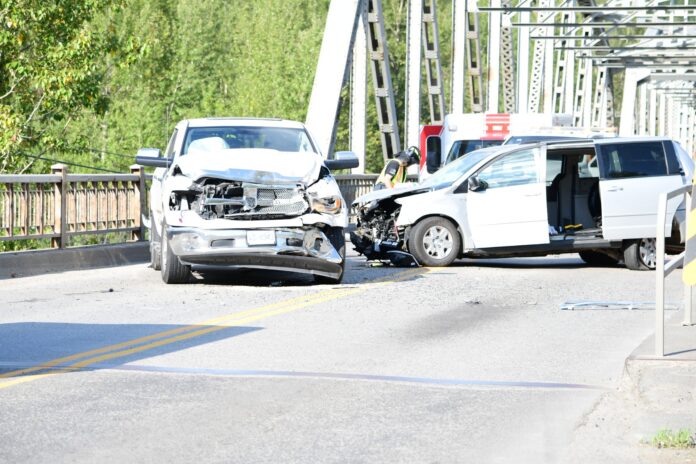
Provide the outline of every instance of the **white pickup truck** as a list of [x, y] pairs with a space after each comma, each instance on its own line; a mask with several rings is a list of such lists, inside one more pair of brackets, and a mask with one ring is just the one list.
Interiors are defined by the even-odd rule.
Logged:
[[330, 170], [358, 167], [357, 157], [349, 152], [339, 152], [330, 160], [324, 158], [305, 126], [297, 122], [275, 119], [206, 118], [181, 121], [177, 124], [164, 155], [157, 149], [141, 149], [136, 157], [137, 164], [156, 167], [150, 191], [150, 250], [152, 268], [160, 270], [165, 283], [185, 283], [190, 279], [191, 265], [206, 265], [287, 270], [314, 275], [318, 282], [334, 283], [342, 281], [345, 263], [345, 242], [344, 229], [348, 223], [348, 209]]

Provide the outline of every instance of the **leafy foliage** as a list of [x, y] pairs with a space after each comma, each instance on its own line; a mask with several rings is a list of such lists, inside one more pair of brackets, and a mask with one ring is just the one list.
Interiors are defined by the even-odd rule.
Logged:
[[[108, 170], [126, 171], [138, 147], [164, 147], [175, 123], [181, 119], [208, 116], [263, 116], [305, 120], [329, 2], [325, 0], [258, 0], [247, 2], [175, 0], [0, 0], [0, 98], [0, 125], [0, 171], [21, 171], [30, 166], [35, 171], [45, 172], [54, 160], [63, 160], [80, 165], [71, 167], [72, 172], [85, 170], [79, 166], [93, 166]], [[404, 115], [407, 1], [403, 0], [383, 0], [393, 82], [396, 95], [397, 115]], [[367, 171], [379, 172], [383, 164], [371, 79], [368, 75]], [[346, 89], [340, 114], [336, 150], [349, 150], [349, 95]], [[441, 38], [450, 36], [450, 4], [439, 1]], [[449, 40], [440, 41], [446, 93], [450, 51]], [[428, 123], [427, 99], [422, 100], [421, 121]], [[29, 152], [49, 159], [38, 161], [18, 154]]]
[[60, 145], [62, 130], [84, 107], [98, 115], [106, 110], [107, 102], [100, 90], [100, 85], [104, 78], [104, 70], [98, 65], [105, 58], [125, 49], [112, 41], [108, 30], [97, 28], [96, 16], [119, 9], [120, 2], [104, 0], [56, 0], [48, 2], [40, 0], [6, 0], [0, 3], [0, 172], [18, 165], [16, 151], [38, 146], [53, 147]]

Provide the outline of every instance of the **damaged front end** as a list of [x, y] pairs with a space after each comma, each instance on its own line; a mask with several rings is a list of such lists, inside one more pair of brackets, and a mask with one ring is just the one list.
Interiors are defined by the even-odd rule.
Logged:
[[240, 219], [247, 220], [270, 219], [279, 219], [299, 216], [307, 212], [310, 207], [309, 199], [305, 190], [301, 184], [276, 186], [236, 181], [230, 181], [218, 179], [204, 178], [192, 184], [186, 191], [173, 191], [170, 196], [170, 209], [177, 210], [193, 210], [203, 219]]
[[391, 259], [390, 252], [397, 251], [406, 251], [405, 242], [405, 228], [399, 228], [396, 223], [400, 210], [400, 205], [395, 202], [393, 197], [380, 200], [374, 200], [359, 207], [358, 212], [357, 229], [350, 234], [351, 241], [357, 252], [363, 255], [369, 260], [384, 260]]
[[308, 185], [301, 180], [263, 183], [251, 176], [238, 176], [245, 180], [235, 180], [232, 175], [223, 178], [206, 175], [193, 180], [182, 173], [169, 178], [165, 188], [165, 232], [172, 251], [183, 265], [199, 265], [232, 266], [290, 271], [310, 274], [338, 281], [342, 276], [344, 268], [344, 248], [343, 229], [347, 222], [347, 211], [333, 177], [325, 176]]

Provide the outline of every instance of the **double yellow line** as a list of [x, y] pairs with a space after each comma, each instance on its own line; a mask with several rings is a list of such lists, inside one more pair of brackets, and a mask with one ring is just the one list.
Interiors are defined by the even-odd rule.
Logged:
[[124, 357], [181, 341], [198, 337], [229, 328], [277, 315], [283, 314], [363, 292], [375, 287], [371, 284], [384, 285], [404, 281], [429, 271], [427, 268], [417, 268], [366, 282], [360, 286], [326, 290], [309, 295], [296, 297], [260, 307], [231, 314], [208, 320], [198, 324], [186, 326], [87, 351], [56, 359], [34, 366], [0, 374], [0, 389], [49, 376], [81, 369], [102, 362]]

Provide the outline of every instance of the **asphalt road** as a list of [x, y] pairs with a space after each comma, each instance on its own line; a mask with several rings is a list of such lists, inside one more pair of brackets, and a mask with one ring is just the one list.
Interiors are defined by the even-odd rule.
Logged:
[[[206, 272], [189, 285], [167, 286], [145, 265], [48, 275], [0, 281], [0, 462], [530, 462], [562, 462], [571, 436], [603, 394], [618, 386], [626, 356], [654, 330], [652, 310], [560, 310], [561, 303], [573, 300], [649, 301], [654, 298], [654, 273], [585, 266], [576, 256], [460, 262], [449, 268], [415, 270], [367, 267], [363, 259], [351, 254], [344, 285], [315, 287], [307, 277], [258, 271]], [[667, 300], [679, 304], [682, 295], [676, 274], [668, 279]]]

